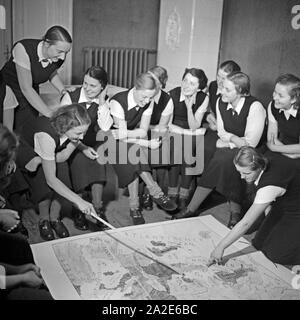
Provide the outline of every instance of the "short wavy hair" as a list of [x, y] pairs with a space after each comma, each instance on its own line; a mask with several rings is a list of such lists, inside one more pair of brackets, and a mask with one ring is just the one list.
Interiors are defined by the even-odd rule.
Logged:
[[186, 68], [182, 77], [182, 81], [188, 73], [197, 78], [199, 82], [198, 89], [203, 90], [207, 85], [208, 79], [205, 73], [202, 69], [192, 68]]
[[151, 68], [147, 71], [162, 85], [163, 90], [166, 86], [167, 81], [168, 79], [168, 74], [166, 69], [160, 66], [156, 66]]
[[57, 133], [61, 136], [71, 129], [79, 126], [86, 125], [90, 125], [91, 120], [87, 111], [85, 107], [78, 103], [71, 104], [61, 107], [54, 113], [50, 119], [50, 123]]
[[146, 72], [147, 73], [142, 73], [137, 76], [135, 82], [135, 86], [136, 90], [157, 90], [157, 85], [156, 81], [150, 73]]
[[294, 75], [292, 74], [281, 74], [276, 80], [275, 84], [280, 84], [286, 86], [288, 86], [288, 91], [291, 98], [296, 100], [294, 104], [293, 105], [294, 108], [299, 109], [300, 107], [300, 79]]
[[94, 79], [98, 80], [101, 85], [103, 89], [107, 86], [108, 82], [108, 77], [107, 73], [105, 69], [99, 66], [92, 66], [86, 70], [85, 75], [87, 75]]
[[227, 79], [233, 83], [237, 92], [238, 92], [243, 96], [249, 96], [250, 94], [250, 79], [248, 75], [242, 72], [234, 72], [227, 76]]
[[269, 162], [268, 159], [254, 148], [249, 146], [245, 146], [240, 148], [233, 160], [234, 164], [239, 166], [242, 167], [246, 167], [250, 168], [251, 171], [255, 171], [259, 169], [265, 170], [268, 166]]

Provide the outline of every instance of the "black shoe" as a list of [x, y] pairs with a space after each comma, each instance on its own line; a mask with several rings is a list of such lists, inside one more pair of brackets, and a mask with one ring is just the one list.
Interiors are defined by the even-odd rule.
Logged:
[[68, 231], [66, 227], [61, 220], [57, 219], [58, 220], [52, 221], [50, 223], [52, 228], [56, 233], [56, 235], [60, 238], [65, 238], [70, 236]]
[[43, 221], [39, 221], [39, 229], [41, 238], [46, 241], [54, 240], [55, 239], [53, 231], [50, 224], [49, 220], [41, 220]]
[[159, 198], [153, 197], [153, 201], [160, 207], [164, 210], [169, 211], [173, 211], [177, 209], [177, 204], [167, 196], [164, 194], [163, 194], [158, 197]]
[[178, 210], [180, 211], [186, 208], [188, 204], [187, 201], [187, 199], [185, 198], [179, 198], [178, 203]]
[[228, 223], [227, 226], [230, 230], [231, 229], [241, 220], [241, 213], [239, 212], [231, 212], [230, 214], [230, 218]]
[[152, 196], [149, 194], [142, 194], [140, 197], [140, 199], [141, 207], [146, 210], [149, 211], [153, 210], [153, 203]]
[[130, 215], [132, 219], [134, 225], [145, 224], [145, 222], [144, 218], [140, 209], [139, 208], [137, 209], [130, 209]]
[[197, 216], [197, 213], [191, 211], [186, 208], [184, 208], [184, 209], [174, 215], [173, 216], [174, 219], [180, 219], [193, 217]]
[[[95, 208], [95, 209], [97, 216], [107, 222], [107, 218], [105, 214], [105, 209], [102, 207], [98, 208]], [[105, 230], [109, 229], [110, 228], [98, 220], [97, 221], [96, 223], [97, 225], [102, 231]]]
[[76, 210], [76, 211], [73, 216], [74, 224], [75, 228], [79, 229], [77, 230], [85, 231], [89, 229], [88, 224], [88, 222], [85, 216], [82, 212]]

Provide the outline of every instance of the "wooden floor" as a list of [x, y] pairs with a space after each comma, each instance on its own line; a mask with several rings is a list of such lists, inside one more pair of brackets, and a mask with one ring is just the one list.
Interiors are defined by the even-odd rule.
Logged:
[[[117, 190], [116, 179], [112, 168], [108, 168], [108, 180], [104, 190], [103, 200], [106, 206], [106, 215], [110, 224], [117, 228], [132, 225], [132, 221], [129, 215], [129, 206], [128, 197], [122, 194], [122, 189]], [[219, 221], [225, 225], [227, 225], [229, 217], [228, 207], [223, 198], [215, 193], [212, 193], [202, 206], [201, 215], [206, 215], [211, 214]], [[45, 241], [40, 236], [38, 226], [39, 217], [34, 210], [25, 210], [22, 219], [24, 225], [29, 232], [29, 242], [32, 244]], [[71, 216], [71, 204], [65, 201], [62, 212], [63, 221], [68, 229], [71, 236], [92, 232], [101, 230], [97, 226], [94, 219], [89, 218], [89, 231], [81, 231], [75, 228]], [[171, 216], [164, 211], [158, 208], [154, 205], [153, 211], [143, 211], [143, 215], [146, 223], [148, 223], [171, 220]], [[245, 237], [249, 240], [253, 237], [253, 234]]]

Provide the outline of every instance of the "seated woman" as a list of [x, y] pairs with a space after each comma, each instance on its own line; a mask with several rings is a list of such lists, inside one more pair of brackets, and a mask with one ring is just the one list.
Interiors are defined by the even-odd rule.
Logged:
[[[147, 140], [146, 138], [150, 123], [153, 107], [152, 100], [157, 91], [156, 82], [150, 73], [144, 73], [137, 76], [135, 81], [135, 85], [132, 89], [119, 93], [112, 97], [109, 104], [111, 113], [113, 117], [115, 129], [111, 130], [113, 136], [116, 140], [117, 146], [116, 145], [117, 155], [116, 162], [113, 166], [118, 178], [119, 187], [122, 188], [128, 186], [129, 194], [130, 215], [134, 224], [141, 224], [145, 223], [140, 207], [138, 193], [139, 181], [139, 177], [144, 181], [154, 201], [165, 210], [170, 211], [176, 209], [176, 205], [164, 194], [159, 186], [153, 179], [151, 173], [151, 168], [148, 163], [148, 156], [143, 157], [143, 149], [148, 148], [159, 148], [160, 142], [156, 139]], [[135, 150], [139, 153], [140, 161], [136, 161], [136, 152], [132, 155], [131, 150]]]
[[[1, 229], [0, 232], [0, 267], [5, 269], [5, 276], [1, 271], [0, 278], [0, 300], [3, 299], [53, 299], [48, 291], [39, 287], [44, 283], [39, 268], [34, 263], [33, 256], [30, 247], [26, 238], [10, 233], [16, 228], [20, 221], [19, 213], [14, 210], [7, 209], [2, 207], [6, 200], [1, 197], [0, 220]], [[5, 127], [0, 124], [0, 186], [1, 192], [5, 189], [9, 182], [11, 176], [7, 173], [13, 174], [15, 166], [14, 163], [18, 146], [18, 140], [16, 136]]]
[[268, 141], [267, 145], [270, 151], [267, 152], [267, 157], [282, 156], [296, 160], [290, 161], [300, 169], [300, 145], [299, 141], [300, 133], [300, 114], [299, 110], [300, 102], [300, 79], [292, 74], [283, 74], [276, 81], [273, 97], [273, 101], [270, 102], [268, 108]]
[[242, 220], [224, 237], [211, 254], [209, 263], [217, 263], [221, 262], [225, 249], [247, 232], [247, 231], [261, 215], [265, 214], [270, 205], [271, 209], [267, 214], [252, 243], [257, 250], [261, 250], [265, 256], [275, 263], [287, 265], [300, 265], [300, 239], [299, 235], [300, 225], [300, 177], [299, 172], [282, 157], [278, 157], [271, 159], [269, 163], [266, 157], [253, 148], [249, 147], [243, 147], [239, 151], [234, 159], [234, 164], [236, 169], [242, 178], [249, 184], [254, 184], [256, 188], [256, 194], [252, 205], [246, 213]]
[[[91, 119], [91, 123], [82, 141], [84, 145], [92, 147], [96, 150], [99, 144], [96, 140], [96, 135], [99, 130], [108, 131], [113, 123], [110, 113], [105, 101], [108, 78], [106, 71], [102, 68], [98, 66], [91, 66], [85, 73], [82, 87], [76, 89], [75, 91], [66, 93], [61, 101], [61, 105], [67, 105], [73, 103], [79, 103], [86, 108]], [[106, 165], [100, 165], [98, 162], [88, 158], [81, 152], [77, 149], [71, 156], [69, 160], [72, 183], [75, 193], [82, 193], [88, 189], [91, 189], [92, 202], [99, 217], [106, 220], [102, 199], [104, 185], [106, 181]]]
[[[174, 111], [172, 121], [169, 127], [170, 133], [176, 133], [183, 134], [187, 131], [194, 131], [201, 127], [203, 116], [207, 110], [209, 98], [202, 90], [206, 88], [207, 82], [207, 78], [203, 70], [194, 68], [187, 68], [183, 74], [181, 86], [172, 89], [169, 93], [172, 98], [174, 106]], [[189, 166], [183, 160], [181, 164], [171, 164], [169, 170], [169, 179], [168, 196], [178, 201], [179, 210], [185, 208], [189, 197], [189, 189], [194, 176], [185, 172]], [[187, 146], [182, 143], [183, 147], [182, 154], [189, 153], [194, 154], [195, 144], [194, 140], [189, 151], [187, 150]], [[174, 154], [174, 150], [177, 146], [171, 143], [171, 154]], [[178, 193], [178, 180], [180, 174], [181, 176], [181, 181]]]
[[[96, 214], [92, 204], [82, 199], [81, 197], [71, 190], [71, 184], [69, 176], [69, 169], [66, 162], [76, 148], [79, 148], [88, 158], [96, 160], [98, 155], [93, 148], [85, 146], [81, 142], [90, 124], [90, 119], [88, 114], [86, 108], [77, 103], [72, 105], [64, 106], [57, 110], [51, 118], [41, 117], [37, 119], [33, 135], [31, 139], [31, 145], [36, 153], [41, 159], [42, 165], [34, 172], [30, 172], [24, 168], [24, 174], [31, 188], [31, 200], [38, 204], [40, 216], [39, 228], [41, 237], [45, 240], [54, 240], [54, 235], [52, 229], [54, 229], [58, 237], [62, 238], [69, 236], [69, 232], [63, 223], [60, 218], [61, 201], [60, 197], [64, 197], [78, 207], [81, 212], [78, 212], [75, 218], [75, 227], [82, 230], [85, 223], [82, 214]], [[20, 154], [19, 157], [26, 157], [26, 154]]]
[[[176, 215], [176, 218], [182, 218], [194, 216], [197, 209], [214, 188], [229, 201], [232, 208], [239, 207], [234, 204], [241, 204], [242, 198], [242, 187], [240, 178], [233, 165], [233, 160], [238, 148], [247, 145], [257, 147], [263, 144], [263, 134], [265, 126], [266, 113], [262, 104], [255, 98], [250, 95], [250, 80], [248, 76], [241, 72], [237, 72], [228, 76], [223, 84], [222, 97], [218, 100], [217, 109], [217, 120], [218, 134], [217, 149], [204, 172], [198, 181], [198, 185], [192, 199], [186, 209]], [[240, 219], [240, 212], [231, 210], [231, 216], [228, 226], [231, 227]]]
[[[157, 85], [157, 90], [156, 94], [153, 99], [153, 110], [150, 122], [150, 130], [148, 136], [151, 140], [151, 138], [159, 137], [163, 138], [167, 133], [169, 123], [172, 116], [174, 107], [173, 102], [170, 96], [167, 92], [163, 90], [165, 88], [168, 78], [168, 74], [166, 69], [160, 66], [155, 66], [148, 70], [148, 74], [149, 72], [155, 80]], [[167, 171], [167, 163], [163, 163], [160, 159], [162, 159], [162, 147], [149, 152], [149, 162], [153, 170], [153, 173], [158, 184], [162, 189], [165, 182], [165, 178]], [[153, 210], [153, 202], [148, 190], [146, 188], [145, 192], [139, 192], [142, 193], [140, 199], [141, 207], [146, 210]], [[153, 160], [151, 164], [151, 157], [156, 159], [154, 164]], [[143, 190], [143, 187], [140, 188]]]

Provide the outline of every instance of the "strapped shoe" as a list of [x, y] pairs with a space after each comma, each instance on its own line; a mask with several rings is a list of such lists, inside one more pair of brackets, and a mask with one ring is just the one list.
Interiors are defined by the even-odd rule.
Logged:
[[[95, 208], [95, 209], [97, 216], [107, 222], [107, 218], [105, 214], [105, 209], [102, 207], [98, 208]], [[97, 225], [102, 231], [105, 230], [109, 229], [110, 228], [101, 222], [97, 220], [96, 225], [97, 223]]]
[[137, 209], [130, 209], [130, 215], [132, 219], [134, 225], [145, 224], [145, 221], [141, 211], [138, 207]]
[[88, 224], [88, 222], [84, 214], [80, 211], [76, 209], [76, 210], [73, 216], [74, 224], [75, 228], [79, 229], [77, 230], [85, 231], [89, 229]]
[[49, 220], [44, 219], [46, 220], [39, 221], [39, 229], [41, 238], [46, 241], [54, 240], [55, 239], [54, 234], [49, 221]]
[[142, 194], [140, 197], [140, 199], [141, 207], [146, 210], [149, 211], [153, 210], [153, 203], [152, 196], [149, 194]]
[[197, 213], [195, 212], [190, 211], [188, 208], [184, 208], [184, 209], [174, 215], [173, 216], [174, 219], [180, 219], [193, 217], [197, 216]]
[[177, 209], [177, 204], [167, 196], [165, 194], [161, 194], [158, 198], [154, 197], [153, 196], [153, 201], [160, 207], [164, 210], [169, 211], [173, 211]]
[[53, 230], [55, 231], [56, 235], [60, 238], [64, 238], [69, 237], [69, 233], [66, 227], [61, 220], [57, 219], [58, 220], [51, 221], [50, 223]]

